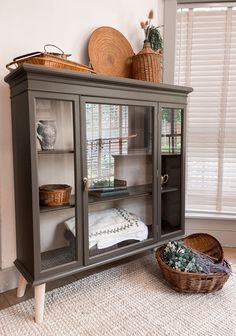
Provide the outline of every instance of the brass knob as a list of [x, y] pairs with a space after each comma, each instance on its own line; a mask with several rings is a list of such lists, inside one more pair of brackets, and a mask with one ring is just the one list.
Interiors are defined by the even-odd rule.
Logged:
[[88, 178], [87, 177], [83, 177], [83, 191], [87, 192], [88, 190]]

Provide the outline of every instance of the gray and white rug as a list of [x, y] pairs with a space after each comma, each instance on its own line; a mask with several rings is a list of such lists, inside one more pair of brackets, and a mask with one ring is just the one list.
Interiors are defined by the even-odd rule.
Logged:
[[109, 269], [99, 273], [77, 281], [73, 283], [46, 293], [45, 312], [45, 321], [41, 324], [35, 324], [34, 319], [34, 300], [32, 299], [0, 311], [0, 335], [8, 336], [35, 335], [52, 336], [69, 335], [78, 336], [149, 336], [214, 336], [218, 335], [225, 336], [236, 336], [236, 275], [232, 275], [221, 291], [208, 294], [180, 294], [170, 289], [161, 276], [155, 258], [150, 255]]

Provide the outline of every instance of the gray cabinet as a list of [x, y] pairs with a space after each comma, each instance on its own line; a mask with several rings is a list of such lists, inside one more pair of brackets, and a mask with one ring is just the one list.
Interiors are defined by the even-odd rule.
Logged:
[[[11, 91], [14, 161], [16, 217], [17, 249], [16, 266], [27, 281], [37, 286], [54, 279], [81, 271], [156, 247], [164, 241], [184, 235], [184, 176], [185, 130], [184, 126], [187, 96], [192, 90], [191, 88], [145, 82], [130, 79], [116, 78], [29, 65], [24, 65], [8, 75], [5, 80], [10, 86]], [[53, 186], [68, 186], [69, 194], [47, 194], [44, 189]]]

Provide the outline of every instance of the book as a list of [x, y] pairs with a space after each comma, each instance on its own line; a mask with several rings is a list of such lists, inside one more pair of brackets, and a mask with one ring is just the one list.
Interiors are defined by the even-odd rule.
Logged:
[[114, 179], [114, 187], [123, 186], [127, 186], [127, 181], [126, 180], [118, 179]]
[[114, 179], [114, 182], [108, 183], [110, 184], [102, 185], [94, 185], [90, 187], [89, 188], [89, 193], [90, 191], [93, 192], [112, 192], [120, 190], [127, 190], [127, 182], [126, 180]]
[[129, 190], [128, 192], [127, 188], [125, 189], [117, 190], [104, 192], [94, 191], [90, 191], [89, 189], [89, 195], [100, 198], [102, 198], [116, 196], [124, 196], [129, 195]]
[[106, 187], [93, 187], [89, 188], [89, 191], [96, 192], [109, 192], [121, 190], [127, 190], [127, 187], [125, 186], [113, 186], [109, 187], [110, 186]]

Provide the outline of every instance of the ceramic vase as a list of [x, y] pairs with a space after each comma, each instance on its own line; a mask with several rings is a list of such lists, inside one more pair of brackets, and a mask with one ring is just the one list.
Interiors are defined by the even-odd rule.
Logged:
[[53, 120], [41, 120], [36, 123], [37, 130], [37, 137], [40, 143], [41, 149], [44, 150], [53, 150], [56, 139], [57, 131], [56, 126], [56, 122]]

